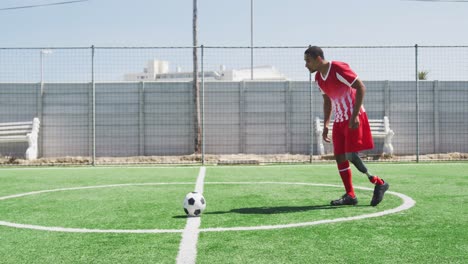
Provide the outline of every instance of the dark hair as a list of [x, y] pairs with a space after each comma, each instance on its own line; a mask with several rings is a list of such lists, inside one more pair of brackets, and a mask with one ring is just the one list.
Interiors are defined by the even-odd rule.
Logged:
[[310, 46], [305, 52], [305, 54], [315, 59], [316, 58], [319, 56], [323, 59], [325, 59], [323, 51], [320, 47], [316, 46]]

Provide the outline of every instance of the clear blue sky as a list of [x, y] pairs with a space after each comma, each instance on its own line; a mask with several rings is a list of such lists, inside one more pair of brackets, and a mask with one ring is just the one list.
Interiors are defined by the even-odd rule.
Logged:
[[[254, 46], [306, 46], [310, 44], [322, 46], [427, 45], [468, 45], [468, 2], [435, 2], [388, 0], [288, 0], [254, 0]], [[93, 45], [98, 47], [159, 46], [192, 46], [192, 0], [90, 0], [79, 3], [35, 8], [0, 11], [1, 47], [89, 47]], [[198, 0], [199, 30], [199, 45], [214, 46], [250, 46], [250, 0]], [[414, 80], [414, 48], [400, 49], [325, 49], [327, 59], [347, 61], [364, 80]], [[125, 73], [142, 71], [149, 59], [169, 60], [171, 72], [179, 65], [186, 71], [191, 71], [191, 49], [175, 50], [145, 49], [131, 50], [96, 50], [96, 77], [98, 81], [121, 80]], [[44, 78], [49, 81], [81, 81], [90, 79], [91, 49], [78, 50], [56, 50], [44, 59]], [[420, 49], [419, 68], [430, 72], [429, 79], [446, 80], [466, 80], [467, 59], [466, 49], [427, 49]], [[34, 49], [16, 50], [0, 50], [0, 81], [5, 82], [11, 81], [18, 82], [39, 80], [40, 52]], [[278, 50], [255, 50], [254, 66], [271, 65], [293, 80], [307, 80], [308, 76], [303, 60], [303, 48]], [[229, 69], [250, 67], [250, 50], [206, 49], [204, 64], [206, 70], [218, 70], [221, 63]], [[17, 6], [53, 3], [68, 0], [0, 0], [0, 9]], [[439, 62], [448, 59], [448, 66]]]
[[[254, 0], [254, 8], [255, 30], [254, 45], [262, 46], [271, 45], [376, 45], [468, 45], [468, 2], [428, 2], [389, 0], [328, 0], [324, 1], [302, 0], [279, 1], [275, 0]], [[2, 35], [0, 47], [37, 47], [50, 46], [54, 47], [87, 46], [93, 45], [102, 46], [192, 46], [192, 0], [90, 0], [81, 3], [26, 9], [0, 11], [0, 31]], [[199, 18], [199, 44], [212, 45], [250, 45], [250, 0], [198, 0]], [[25, 5], [59, 2], [65, 0], [1, 0], [0, 8]]]

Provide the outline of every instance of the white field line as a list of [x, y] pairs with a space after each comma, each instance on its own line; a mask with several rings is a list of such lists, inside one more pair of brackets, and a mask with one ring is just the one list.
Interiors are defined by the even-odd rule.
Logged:
[[[327, 219], [309, 222], [296, 223], [292, 224], [274, 225], [257, 226], [249, 227], [242, 227], [220, 228], [210, 228], [200, 229], [200, 232], [210, 232], [233, 231], [243, 231], [264, 230], [279, 229], [310, 226], [324, 224], [357, 220], [368, 218], [373, 218], [395, 213], [402, 211], [407, 210], [414, 206], [417, 203], [410, 197], [400, 193], [389, 191], [387, 191], [386, 194], [391, 194], [397, 196], [403, 200], [403, 204], [395, 208], [386, 210], [380, 212], [362, 215], [332, 219]], [[324, 184], [283, 182], [280, 184], [288, 185], [309, 185], [313, 186], [336, 187], [341, 187], [343, 186]], [[227, 183], [219, 182], [208, 182], [205, 184], [247, 184], [240, 182], [231, 182]], [[361, 187], [355, 186], [354, 189], [368, 190], [373, 191], [373, 189], [365, 187]], [[260, 182], [256, 184], [279, 184], [278, 182]]]
[[[34, 225], [13, 223], [4, 221], [0, 221], [0, 225], [9, 227], [30, 229], [44, 231], [64, 232], [75, 233], [147, 233], [181, 233], [183, 230], [175, 229], [142, 229], [138, 230], [130, 229], [129, 230], [123, 229], [98, 229], [76, 228], [54, 227], [50, 227]], [[64, 191], [69, 191], [87, 189], [109, 188], [112, 187], [140, 186], [155, 185], [171, 185], [176, 184], [185, 185], [194, 184], [189, 182], [176, 182], [174, 183], [141, 183], [119, 184], [108, 185], [65, 188], [37, 191], [6, 196], [0, 197], [0, 201], [9, 199], [22, 197], [32, 195], [55, 192]]]
[[206, 167], [201, 167], [200, 170], [199, 174], [197, 178], [195, 189], [195, 191], [200, 193], [203, 194], [204, 186], [204, 182], [206, 171]]
[[[186, 226], [182, 234], [182, 238], [181, 242], [179, 246], [179, 250], [176, 262], [179, 264], [192, 264], [196, 262], [197, 248], [197, 243], [200, 231], [199, 227], [201, 223], [201, 216], [197, 217], [188, 217]], [[201, 167], [198, 177], [196, 182], [195, 191], [203, 194], [203, 187], [206, 170], [206, 167]]]
[[77, 190], [90, 189], [106, 188], [117, 187], [136, 186], [157, 185], [189, 185], [194, 183], [186, 182], [175, 182], [173, 183], [140, 183], [118, 184], [107, 185], [93, 186], [73, 187], [67, 188], [63, 188], [47, 190], [35, 191], [31, 192], [12, 195], [0, 197], [0, 201], [15, 198], [26, 196], [39, 194], [52, 192], [67, 191]]
[[[311, 226], [315, 225], [348, 221], [357, 220], [368, 218], [378, 217], [407, 210], [414, 206], [416, 202], [410, 197], [397, 192], [387, 191], [386, 194], [397, 196], [403, 200], [403, 204], [395, 208], [386, 210], [380, 212], [343, 218], [329, 219], [291, 224], [241, 227], [221, 228], [212, 228], [198, 229], [199, 232], [243, 231], [265, 230]], [[82, 233], [171, 233], [182, 233], [186, 230], [178, 229], [133, 229], [129, 230], [121, 229], [96, 229], [78, 228], [50, 227], [34, 225], [14, 223], [5, 221], [0, 221], [0, 225], [16, 228], [21, 228], [45, 231], [61, 232]], [[173, 183], [139, 183], [121, 184], [94, 186], [76, 187], [37, 191], [0, 197], [0, 201], [14, 198], [18, 198], [31, 195], [61, 191], [115, 187], [151, 185], [191, 185], [194, 183], [185, 182]], [[322, 184], [312, 183], [282, 182], [206, 182], [203, 184], [215, 184], [224, 185], [230, 184], [237, 185], [241, 184], [252, 185], [272, 184], [283, 185], [297, 185], [314, 186], [342, 188], [341, 185]], [[200, 220], [200, 216], [188, 218], [191, 224], [196, 224], [197, 219]], [[372, 191], [374, 189], [363, 187], [354, 186], [355, 189], [359, 189]], [[204, 175], [206, 168], [200, 170], [200, 175]], [[197, 182], [202, 182], [201, 177], [198, 177]], [[197, 226], [199, 227], [199, 222]]]
[[179, 229], [119, 229], [98, 229], [76, 228], [54, 227], [39, 226], [37, 225], [20, 224], [9, 222], [4, 221], [0, 221], [0, 225], [9, 227], [18, 228], [29, 229], [41, 231], [63, 232], [68, 233], [119, 233], [144, 234], [167, 233], [182, 233], [183, 230]]
[[0, 167], [0, 171], [4, 171], [3, 170], [7, 171], [12, 170], [12, 171], [19, 170], [17, 171], [26, 170], [81, 170], [104, 169], [182, 169], [197, 168], [201, 167], [196, 165], [180, 166], [174, 166], [170, 165], [166, 166], [114, 166], [97, 166], [93, 167], [92, 165], [85, 165], [87, 166], [77, 167], [69, 166], [71, 167], [50, 167], [44, 166], [26, 167], [26, 166], [22, 168], [18, 167], [11, 168], [7, 167]]

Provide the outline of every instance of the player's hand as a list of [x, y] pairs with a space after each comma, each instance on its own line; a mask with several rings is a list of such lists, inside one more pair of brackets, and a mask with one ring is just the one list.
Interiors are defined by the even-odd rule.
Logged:
[[330, 143], [331, 141], [331, 140], [328, 136], [329, 129], [327, 128], [329, 127], [324, 127], [323, 130], [322, 137], [325, 142]]
[[351, 129], [355, 129], [359, 128], [360, 123], [359, 118], [360, 117], [354, 117], [356, 118], [351, 118], [349, 122], [349, 128]]

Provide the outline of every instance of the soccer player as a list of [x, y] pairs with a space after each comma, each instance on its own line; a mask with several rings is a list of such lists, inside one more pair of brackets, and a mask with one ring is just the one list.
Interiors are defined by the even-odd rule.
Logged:
[[356, 205], [358, 201], [354, 192], [352, 181], [352, 175], [349, 162], [353, 163], [358, 170], [368, 176], [369, 181], [375, 185], [372, 199], [370, 203], [371, 206], [376, 206], [382, 201], [384, 194], [389, 188], [389, 184], [377, 176], [370, 174], [368, 170], [358, 155], [359, 151], [370, 149], [374, 147], [367, 115], [363, 106], [363, 101], [366, 88], [355, 72], [346, 63], [337, 61], [326, 61], [322, 48], [315, 46], [311, 46], [305, 51], [304, 58], [306, 63], [305, 66], [311, 73], [317, 72], [314, 78], [322, 93], [324, 101], [323, 107], [324, 117], [323, 140], [327, 142], [331, 141], [328, 136], [331, 113], [333, 108], [334, 120], [332, 136], [334, 155], [346, 192], [341, 198], [331, 201], [331, 206], [346, 205]]

